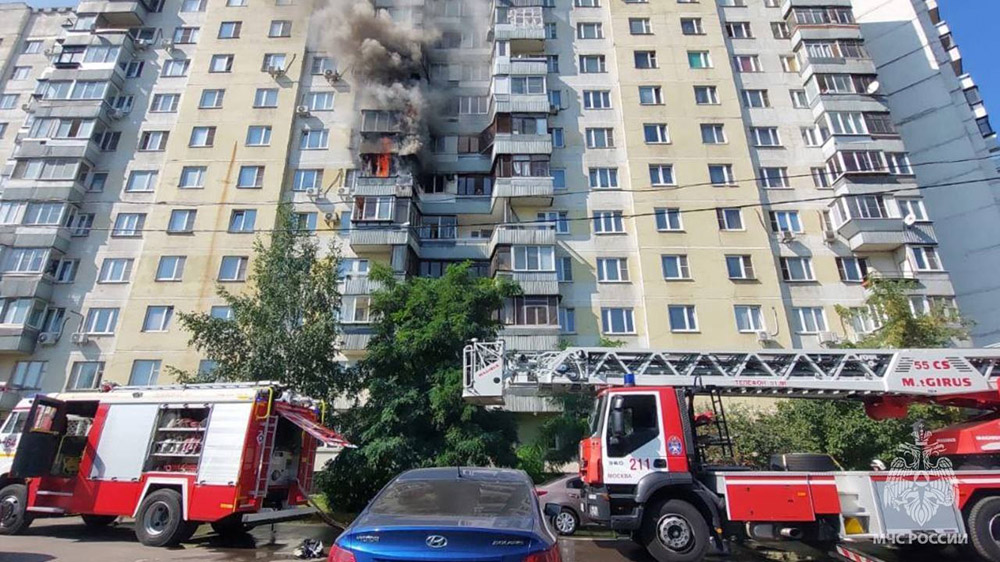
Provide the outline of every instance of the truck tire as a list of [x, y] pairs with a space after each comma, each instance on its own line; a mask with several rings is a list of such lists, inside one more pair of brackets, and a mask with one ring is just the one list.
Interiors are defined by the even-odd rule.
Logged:
[[184, 521], [180, 494], [174, 490], [162, 489], [151, 493], [144, 499], [139, 508], [135, 523], [135, 533], [139, 541], [145, 546], [167, 546], [174, 545], [190, 537], [192, 533], [190, 525]]
[[676, 499], [670, 499], [649, 505], [640, 532], [643, 545], [651, 556], [659, 562], [697, 562], [702, 560], [709, 546], [710, 534], [708, 525], [700, 511], [688, 502]]
[[27, 512], [27, 487], [22, 484], [12, 484], [0, 489], [0, 535], [13, 535], [21, 533], [30, 525], [32, 518]]
[[992, 561], [1000, 560], [1000, 497], [994, 496], [983, 498], [977, 501], [970, 511], [967, 520], [967, 527], [969, 538], [972, 548], [982, 559]]
[[105, 515], [83, 514], [81, 517], [85, 526], [90, 530], [97, 530], [108, 526], [117, 520], [117, 516], [109, 515]]

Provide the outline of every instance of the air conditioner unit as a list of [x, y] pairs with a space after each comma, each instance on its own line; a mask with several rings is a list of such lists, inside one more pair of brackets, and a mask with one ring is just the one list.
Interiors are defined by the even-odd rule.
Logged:
[[22, 103], [21, 109], [26, 112], [31, 112], [31, 105], [27, 103], [23, 104]]
[[318, 197], [319, 192], [317, 188], [313, 187], [310, 187], [305, 190], [306, 195], [312, 198], [314, 198]]
[[283, 76], [285, 72], [284, 68], [279, 66], [267, 66], [267, 71], [272, 77], [276, 77]]
[[326, 79], [330, 82], [336, 82], [340, 80], [341, 76], [338, 72], [332, 69], [326, 69], [323, 74]]
[[309, 115], [309, 107], [306, 105], [300, 105], [296, 107], [296, 114], [300, 116], [305, 116]]
[[836, 239], [836, 232], [832, 230], [824, 230], [824, 241], [827, 243], [833, 243]]
[[125, 116], [125, 112], [118, 108], [110, 108], [108, 111], [108, 117], [113, 120], [120, 120]]
[[59, 339], [60, 335], [58, 332], [42, 332], [38, 334], [37, 341], [39, 345], [48, 346], [55, 345]]
[[169, 38], [164, 38], [160, 40], [160, 46], [166, 49], [171, 50], [174, 48], [174, 43], [173, 39]]
[[140, 38], [133, 40], [133, 46], [136, 51], [141, 51], [145, 50], [150, 46], [151, 42], [149, 39]]
[[338, 221], [338, 217], [335, 213], [329, 212], [328, 212], [324, 214], [324, 220], [328, 223], [332, 224], [336, 224]]
[[550, 104], [549, 109], [549, 114], [554, 115], [558, 114], [561, 108], [559, 106]]
[[343, 186], [338, 188], [338, 194], [343, 195], [349, 194], [350, 190], [347, 186]]
[[56, 51], [54, 47], [49, 47], [44, 50], [43, 53], [45, 56], [50, 57], [56, 54]]
[[89, 335], [85, 333], [81, 333], [73, 333], [71, 338], [73, 343], [81, 345], [89, 342], [90, 340]]
[[827, 345], [836, 344], [840, 341], [839, 335], [835, 332], [823, 331], [818, 334], [819, 343], [823, 345]]
[[790, 243], [795, 241], [795, 234], [790, 231], [781, 231], [780, 237], [781, 243]]
[[916, 216], [912, 213], [908, 213], [903, 219], [904, 226], [911, 227], [917, 222]]
[[766, 331], [763, 330], [756, 332], [758, 342], [765, 343], [773, 341], [774, 338]]

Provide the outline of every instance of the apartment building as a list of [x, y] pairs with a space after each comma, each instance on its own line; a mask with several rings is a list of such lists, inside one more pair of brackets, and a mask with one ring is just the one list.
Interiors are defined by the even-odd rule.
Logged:
[[[877, 327], [872, 318], [842, 323], [834, 306], [862, 306], [865, 276], [914, 278], [913, 310], [956, 305], [948, 268], [963, 257], [939, 250], [934, 213], [908, 150], [907, 124], [901, 122], [849, 0], [642, 1], [606, 0], [376, 0], [372, 13], [339, 14], [338, 4], [297, 0], [83, 0], [74, 13], [15, 9], [25, 23], [1, 32], [4, 65], [0, 115], [9, 128], [0, 140], [7, 149], [0, 204], [4, 248], [0, 256], [0, 380], [8, 381], [0, 409], [24, 392], [89, 389], [105, 381], [139, 384], [169, 381], [169, 369], [211, 369], [212, 361], [190, 350], [175, 314], [195, 309], [226, 317], [216, 286], [240, 291], [250, 267], [253, 240], [273, 227], [278, 203], [290, 202], [299, 226], [313, 231], [323, 244], [338, 240], [343, 250], [344, 360], [359, 358], [369, 338], [369, 266], [385, 262], [401, 276], [439, 276], [450, 263], [471, 261], [477, 274], [515, 279], [524, 291], [498, 311], [509, 347], [552, 350], [562, 342], [596, 346], [604, 337], [631, 345], [699, 349], [820, 346], [855, 337]], [[361, 63], [362, 50], [345, 48], [343, 26], [414, 38], [420, 71], [396, 73]], [[547, 405], [527, 399], [511, 409], [542, 410]], [[352, 26], [356, 17], [376, 18], [379, 26]]]

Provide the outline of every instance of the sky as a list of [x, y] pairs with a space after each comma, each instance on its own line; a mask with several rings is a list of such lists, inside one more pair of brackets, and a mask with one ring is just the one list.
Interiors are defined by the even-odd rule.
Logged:
[[[962, 54], [965, 70], [970, 73], [979, 87], [990, 114], [994, 116], [994, 127], [1000, 129], [1000, 65], [994, 65], [994, 55], [996, 41], [995, 22], [1000, 21], [1000, 0], [938, 0], [942, 17], [947, 21]], [[28, 4], [37, 7], [65, 6], [77, 4], [75, 0], [27, 0]], [[17, 0], [0, 0], [1, 4]]]

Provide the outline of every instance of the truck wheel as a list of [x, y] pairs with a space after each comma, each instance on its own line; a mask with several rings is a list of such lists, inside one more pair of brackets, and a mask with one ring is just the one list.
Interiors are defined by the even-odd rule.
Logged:
[[183, 519], [181, 500], [180, 494], [174, 490], [162, 489], [149, 494], [142, 502], [138, 511], [135, 523], [135, 532], [140, 542], [147, 546], [163, 546], [174, 545], [185, 539], [185, 534], [190, 538], [190, 527]]
[[0, 489], [0, 535], [11, 535], [18, 534], [23, 531], [30, 525], [32, 518], [27, 512], [27, 487], [22, 484], [12, 484]]
[[1000, 560], [1000, 496], [981, 498], [972, 508], [968, 515], [967, 525], [970, 542], [972, 547], [977, 554], [985, 560]]
[[85, 514], [81, 516], [83, 522], [88, 529], [93, 530], [99, 529], [107, 526], [113, 523], [117, 518], [117, 516], [109, 515], [103, 515]]
[[709, 545], [709, 529], [703, 515], [691, 504], [683, 500], [672, 499], [651, 505], [644, 519], [641, 531], [642, 543], [653, 558], [660, 562], [696, 562], [702, 560]]

